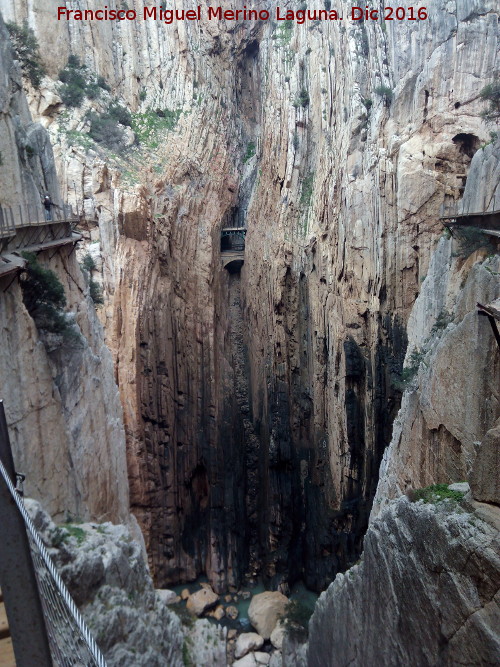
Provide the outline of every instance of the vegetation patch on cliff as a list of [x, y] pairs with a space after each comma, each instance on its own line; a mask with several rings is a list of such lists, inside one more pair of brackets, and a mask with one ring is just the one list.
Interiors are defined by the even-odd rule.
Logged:
[[[277, 40], [278, 46], [287, 46], [290, 42], [292, 38], [293, 32], [294, 22], [291, 20], [287, 20], [278, 25], [274, 33], [270, 39]], [[277, 25], [273, 23], [273, 28]]]
[[182, 109], [171, 110], [169, 109], [158, 109], [154, 110], [150, 109], [145, 112], [132, 114], [131, 121], [131, 126], [140, 144], [149, 148], [157, 148], [162, 140], [164, 132], [173, 130], [176, 126], [179, 119], [182, 113]]
[[408, 492], [408, 498], [413, 502], [417, 502], [418, 500], [422, 500], [426, 503], [434, 503], [445, 500], [452, 500], [460, 503], [466, 493], [460, 491], [452, 490], [445, 484], [435, 484], [418, 490], [412, 490]]
[[245, 155], [243, 159], [243, 163], [245, 164], [256, 155], [256, 145], [254, 141], [248, 143], [247, 148]]
[[132, 118], [130, 112], [124, 107], [115, 101], [109, 107], [107, 111], [100, 114], [93, 112], [88, 112], [87, 117], [90, 122], [89, 136], [97, 143], [102, 145], [111, 150], [119, 150], [122, 148], [124, 139], [124, 127], [130, 127], [132, 124]]
[[39, 46], [33, 30], [28, 27], [27, 21], [24, 21], [22, 26], [12, 23], [6, 23], [17, 59], [20, 61], [23, 73], [30, 81], [32, 85], [36, 88], [40, 87], [41, 80], [45, 73], [45, 69], [42, 63], [39, 51]]
[[481, 90], [480, 95], [481, 98], [489, 103], [489, 108], [482, 113], [483, 118], [490, 121], [497, 120], [500, 116], [500, 80], [498, 78], [492, 83], [486, 86]]
[[102, 305], [104, 301], [102, 286], [97, 281], [93, 279], [92, 274], [97, 268], [95, 261], [91, 254], [87, 253], [84, 257], [80, 266], [84, 274], [88, 280], [89, 292], [91, 298], [95, 305]]
[[403, 369], [399, 377], [393, 377], [392, 381], [393, 387], [403, 392], [408, 387], [416, 376], [418, 372], [420, 365], [424, 359], [425, 355], [425, 351], [416, 349], [412, 351], [407, 364]]
[[305, 206], [309, 206], [311, 201], [314, 185], [314, 173], [312, 172], [306, 176], [302, 182], [301, 194], [300, 201], [301, 205]]
[[374, 91], [376, 94], [383, 98], [385, 104], [388, 105], [392, 102], [394, 94], [392, 89], [388, 86], [384, 85], [380, 85], [375, 88]]
[[85, 65], [80, 63], [79, 58], [71, 54], [65, 68], [59, 72], [59, 79], [62, 83], [59, 90], [59, 93], [64, 104], [69, 107], [78, 107], [82, 104], [84, 97], [93, 100], [98, 99], [103, 91], [110, 91], [110, 88], [103, 77], [99, 76], [89, 71]]
[[66, 298], [63, 286], [56, 274], [50, 269], [42, 267], [33, 253], [23, 252], [22, 256], [27, 260], [26, 271], [25, 275], [21, 282], [23, 301], [28, 311], [39, 329], [53, 333], [64, 334], [72, 329], [62, 309], [66, 306]]
[[310, 97], [308, 92], [304, 87], [298, 94], [293, 103], [292, 103], [295, 108], [299, 108], [300, 107], [305, 108], [309, 105]]

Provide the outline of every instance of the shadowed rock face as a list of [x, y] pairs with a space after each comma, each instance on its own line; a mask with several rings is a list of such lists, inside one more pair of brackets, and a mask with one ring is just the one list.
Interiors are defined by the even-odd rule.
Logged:
[[[57, 25], [59, 58], [64, 62], [69, 49], [107, 79], [133, 110], [181, 110], [178, 122], [137, 157], [131, 152], [122, 166], [103, 150], [70, 146], [56, 115], [42, 117], [52, 136], [60, 141], [58, 164], [69, 197], [85, 199], [86, 214], [98, 222], [107, 304], [101, 315], [113, 355], [124, 412], [132, 509], [143, 529], [157, 583], [192, 579], [205, 571], [217, 590], [260, 572], [273, 587], [302, 576], [311, 587], [320, 588], [358, 556], [376, 484], [377, 471], [401, 397], [398, 381], [406, 346], [405, 323], [428, 269], [431, 252], [441, 228], [437, 220], [440, 204], [458, 199], [476, 142], [488, 139], [478, 94], [492, 72], [498, 28], [495, 2], [469, 1], [456, 8], [443, 1], [435, 4], [433, 20], [418, 25], [350, 25], [344, 29], [333, 23], [305, 27], [241, 26], [236, 30], [206, 20], [176, 32], [160, 24], [115, 26]], [[242, 272], [230, 274], [219, 266], [220, 228], [233, 218], [238, 210], [249, 228]], [[19, 23], [28, 13], [28, 3], [2, 0], [0, 6]], [[43, 51], [49, 48], [45, 19], [41, 12], [36, 28]], [[391, 105], [374, 91], [381, 82], [395, 88]], [[78, 133], [84, 111], [71, 113], [67, 126]]]

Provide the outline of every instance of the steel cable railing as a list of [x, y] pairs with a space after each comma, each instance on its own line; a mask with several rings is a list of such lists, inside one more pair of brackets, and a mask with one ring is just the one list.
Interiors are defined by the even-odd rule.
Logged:
[[23, 503], [22, 498], [16, 490], [2, 462], [0, 460], [0, 472], [18, 508], [25, 523], [42, 605], [52, 659], [55, 667], [106, 667], [106, 663], [102, 654], [59, 574]]

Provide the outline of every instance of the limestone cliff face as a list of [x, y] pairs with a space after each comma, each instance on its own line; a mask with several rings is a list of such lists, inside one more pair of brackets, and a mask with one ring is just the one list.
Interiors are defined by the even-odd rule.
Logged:
[[[500, 404], [498, 399], [499, 351], [488, 320], [478, 315], [477, 304], [498, 303], [500, 292], [500, 260], [493, 247], [474, 250], [455, 231], [455, 238], [441, 238], [431, 259], [429, 270], [408, 321], [407, 368], [412, 370], [395, 423], [392, 442], [384, 454], [378, 487], [364, 544], [362, 562], [338, 577], [320, 598], [310, 626], [308, 665], [418, 664], [439, 665], [465, 664], [472, 665], [496, 664], [500, 645], [498, 640], [500, 565], [498, 557], [499, 501], [498, 449]], [[496, 210], [498, 193], [498, 143], [478, 151], [472, 162], [461, 206], [465, 210]], [[451, 501], [411, 504], [406, 497], [391, 501], [410, 490], [464, 480], [470, 481], [472, 491], [461, 505]]]
[[[104, 344], [102, 327], [98, 320], [83, 277], [70, 244], [65, 248], [41, 252], [38, 261], [56, 273], [64, 286], [68, 312], [74, 323], [74, 336], [70, 341], [44, 342], [23, 303], [19, 279], [11, 275], [0, 278], [0, 324], [2, 331], [2, 349], [0, 355], [0, 379], [16, 467], [27, 475], [26, 487], [29, 494], [42, 499], [53, 515], [64, 519], [67, 515], [128, 521], [129, 501], [125, 454], [125, 438], [120, 401], [114, 377], [112, 357]], [[41, 126], [32, 121], [23, 91], [19, 69], [13, 63], [6, 29], [0, 18], [0, 150], [4, 166], [0, 170], [0, 205], [13, 209], [16, 216], [21, 205], [24, 221], [42, 219], [41, 195], [48, 190], [54, 202], [60, 202], [54, 159], [48, 136]]]
[[[487, 318], [478, 316], [477, 303], [488, 304], [500, 298], [500, 265], [498, 253], [492, 254], [492, 248], [470, 252], [458, 238], [440, 238], [420, 294], [409, 318], [407, 363], [414, 366], [417, 373], [404, 395], [400, 412], [395, 422], [392, 442], [384, 455], [372, 518], [376, 517], [388, 499], [396, 497], [410, 488], [420, 488], [436, 482], [447, 483], [468, 479], [479, 446], [488, 430], [493, 428], [500, 415], [498, 388], [500, 361], [497, 344]], [[499, 172], [500, 164], [500, 147], [497, 142], [475, 153], [461, 206], [465, 210], [496, 210], [500, 194]]]
[[[469, 0], [456, 4], [434, 2], [427, 21], [417, 23], [251, 23], [181, 22], [173, 26], [138, 21], [124, 24], [56, 24], [60, 38], [46, 61], [53, 78], [71, 51], [109, 82], [113, 93], [144, 116], [158, 108], [176, 113], [177, 122], [121, 159], [81, 140], [90, 103], [62, 118], [57, 114], [57, 84], [46, 78], [41, 95], [31, 94], [32, 105], [53, 137], [66, 197], [84, 200], [85, 214], [99, 225], [92, 232], [96, 251], [101, 252], [106, 303], [102, 318], [113, 354], [125, 417], [132, 508], [145, 533], [153, 568], [159, 582], [188, 579], [205, 570], [219, 589], [259, 570], [275, 585], [302, 576], [310, 586], [320, 588], [358, 555], [382, 457], [402, 395], [398, 383], [406, 347], [405, 326], [440, 233], [439, 206], [459, 199], [472, 155], [488, 136], [478, 95], [497, 65], [498, 8], [494, 0]], [[239, 279], [220, 268], [219, 228], [237, 219], [248, 226], [245, 263]], [[29, 19], [46, 54], [56, 3], [0, 1], [0, 7], [11, 20]], [[375, 93], [383, 84], [394, 92]], [[348, 3], [338, 3], [346, 17]]]
[[[197, 667], [205, 665], [221, 667], [226, 665], [226, 630], [205, 620], [194, 620], [188, 625], [182, 625], [180, 618], [164, 601], [164, 591], [156, 592], [142, 550], [126, 526], [109, 523], [91, 523], [57, 526], [37, 502], [28, 499], [25, 504], [67, 587], [83, 615], [110, 667], [181, 667], [187, 663]], [[74, 535], [76, 527], [78, 538]]]
[[333, 584], [320, 597], [310, 625], [308, 665], [312, 667], [377, 664], [392, 665], [410, 664], [423, 665], [497, 665], [500, 645], [497, 629], [500, 619], [498, 601], [500, 578], [498, 533], [500, 508], [477, 503], [465, 511], [453, 503], [425, 504], [421, 502], [412, 504], [405, 497], [390, 503], [366, 534], [362, 561], [344, 574], [339, 574]]

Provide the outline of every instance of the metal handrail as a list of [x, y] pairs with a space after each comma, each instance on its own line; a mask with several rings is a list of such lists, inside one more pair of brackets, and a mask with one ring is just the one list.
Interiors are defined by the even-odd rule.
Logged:
[[[50, 598], [42, 596], [42, 604], [45, 613], [49, 606], [57, 607], [57, 613], [65, 615], [68, 622], [76, 626], [76, 634], [84, 643], [89, 654], [90, 662], [87, 661], [86, 667], [107, 667], [103, 656], [58, 572], [24, 505], [21, 497], [15, 488], [1, 460], [0, 461], [0, 473], [9, 490], [12, 497], [25, 523], [33, 556], [34, 546], [38, 552], [39, 559], [34, 559], [37, 578], [40, 586], [42, 580], [49, 575], [50, 581], [44, 581], [45, 588], [50, 585]], [[57, 644], [58, 634], [57, 629], [48, 625], [49, 644], [55, 660], [55, 664], [63, 666], [77, 663], [71, 662], [71, 658], [79, 658], [75, 655], [66, 657], [63, 648]], [[44, 613], [46, 622], [49, 622], [49, 614]], [[40, 573], [40, 566], [44, 567], [46, 571]]]
[[18, 228], [61, 222], [75, 221], [79, 218], [73, 213], [72, 207], [68, 204], [57, 205], [52, 204], [49, 215], [47, 215], [42, 205], [27, 202], [13, 207], [0, 206], [0, 235], [4, 236], [14, 232]]

